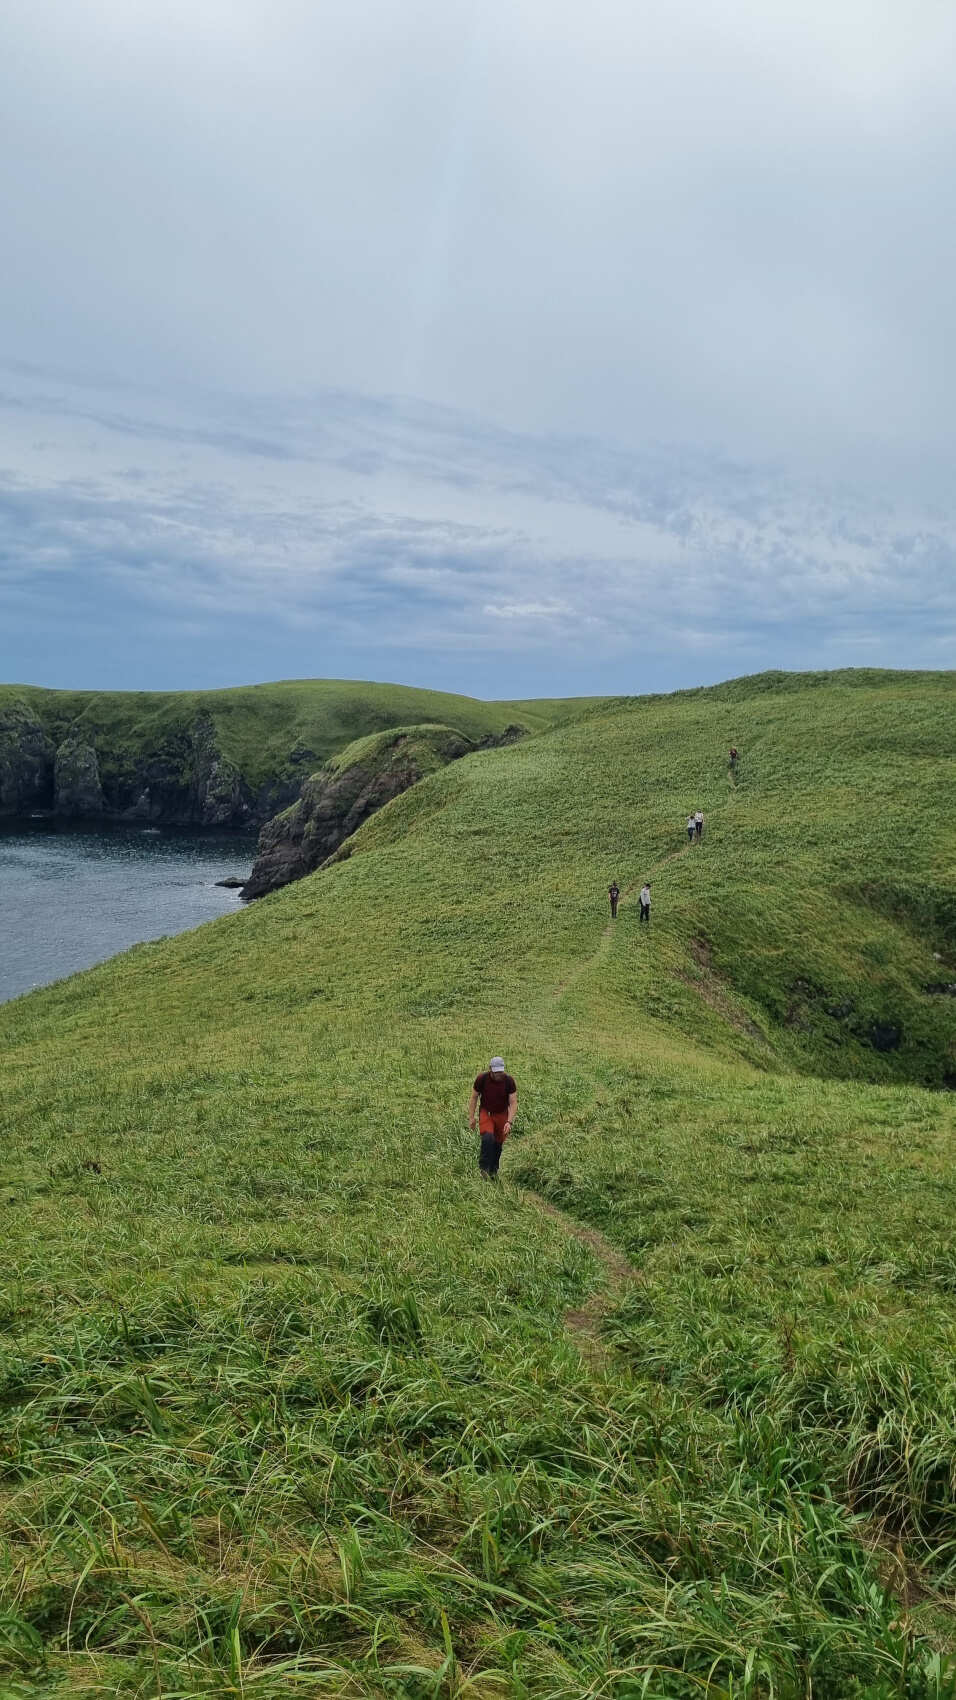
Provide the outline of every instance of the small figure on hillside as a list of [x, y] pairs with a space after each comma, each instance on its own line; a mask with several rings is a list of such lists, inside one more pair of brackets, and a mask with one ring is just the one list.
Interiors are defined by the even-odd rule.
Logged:
[[704, 825], [704, 817], [702, 812], [698, 809], [695, 813], [694, 819], [695, 823], [696, 837], [699, 841], [702, 837]]
[[732, 745], [730, 749], [730, 761], [729, 763], [731, 771], [735, 771], [737, 766], [738, 758], [738, 751], [736, 747]]
[[650, 882], [646, 879], [640, 893], [640, 913], [639, 922], [649, 924], [650, 919], [651, 895]]
[[480, 1136], [479, 1170], [487, 1180], [497, 1180], [502, 1146], [511, 1130], [517, 1107], [517, 1087], [514, 1078], [506, 1073], [503, 1057], [497, 1056], [491, 1059], [488, 1070], [480, 1074], [474, 1082], [469, 1108], [469, 1128], [474, 1131], [476, 1109]]
[[688, 816], [687, 823], [687, 835], [690, 843], [694, 840], [696, 833], [696, 818], [693, 813]]
[[614, 879], [608, 889], [610, 904], [611, 919], [616, 919], [620, 894], [620, 888]]

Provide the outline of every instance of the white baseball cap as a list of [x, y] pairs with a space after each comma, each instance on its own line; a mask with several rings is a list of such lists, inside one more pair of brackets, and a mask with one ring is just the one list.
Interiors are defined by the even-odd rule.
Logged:
[[505, 1063], [503, 1057], [497, 1056], [491, 1059], [489, 1066], [491, 1072], [505, 1072]]

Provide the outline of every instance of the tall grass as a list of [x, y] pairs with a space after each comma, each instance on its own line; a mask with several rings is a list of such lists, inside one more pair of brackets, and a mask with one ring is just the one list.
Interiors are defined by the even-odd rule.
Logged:
[[[950, 683], [890, 680], [733, 697], [622, 706], [508, 751], [466, 758], [368, 823], [346, 862], [225, 921], [132, 953], [0, 1011], [5, 1275], [0, 1302], [0, 1692], [7, 1694], [470, 1696], [922, 1700], [956, 1694], [953, 1095], [926, 1087], [946, 1069], [952, 1017], [920, 989], [950, 952], [948, 847], [939, 816]], [[463, 1114], [473, 1074], [500, 1048], [520, 1083], [520, 1114], [497, 1189], [480, 1182]], [[602, 1232], [635, 1266], [629, 1283], [539, 1207], [536, 1193]], [[653, 924], [639, 933], [630, 907], [608, 931], [605, 885], [653, 876]], [[604, 1364], [582, 1350], [564, 1318], [596, 1290], [604, 1292]], [[864, 1027], [871, 1008], [903, 1025], [897, 1051], [875, 1051]], [[707, 817], [704, 843], [681, 857], [681, 815], [698, 800]], [[855, 1007], [850, 1019], [792, 988], [796, 980]], [[729, 787], [723, 755], [732, 737], [742, 750], [738, 789]]]

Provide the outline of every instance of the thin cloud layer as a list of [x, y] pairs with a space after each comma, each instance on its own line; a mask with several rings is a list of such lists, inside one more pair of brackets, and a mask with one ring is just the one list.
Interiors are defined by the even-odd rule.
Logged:
[[543, 0], [361, 0], [318, 7], [301, 0], [8, 1], [0, 66], [0, 205], [8, 259], [0, 275], [0, 668], [6, 676], [179, 684], [295, 672], [379, 671], [487, 693], [681, 684], [754, 666], [831, 664], [860, 658], [937, 665], [952, 639], [953, 515], [950, 482], [956, 305], [953, 295], [956, 108], [951, 97], [956, 11], [936, 0], [880, 10], [861, 0], [734, 0], [647, 7], [611, 0], [559, 14]]
[[[95, 684], [103, 665], [129, 683], [163, 684], [177, 665], [160, 654], [141, 680], [122, 674], [123, 631], [141, 642], [156, 622], [187, 669], [202, 650], [210, 683], [258, 676], [263, 635], [288, 658], [281, 672], [368, 672], [365, 655], [386, 660], [385, 672], [465, 683], [477, 692], [521, 695], [525, 668], [539, 689], [547, 670], [614, 691], [677, 683], [779, 663], [802, 666], [850, 661], [940, 665], [956, 627], [956, 525], [939, 519], [903, 522], [890, 506], [703, 453], [655, 447], [640, 454], [607, 444], [517, 435], [441, 409], [330, 392], [289, 406], [262, 398], [192, 398], [184, 420], [174, 403], [146, 394], [118, 409], [110, 394], [22, 373], [15, 405], [0, 407], [0, 604], [5, 607], [2, 673], [24, 679], [21, 638], [49, 646], [49, 681]], [[238, 415], [256, 425], [242, 433], [226, 422]], [[81, 664], [74, 640], [79, 631], [89, 652]], [[75, 476], [57, 476], [72, 459]]]

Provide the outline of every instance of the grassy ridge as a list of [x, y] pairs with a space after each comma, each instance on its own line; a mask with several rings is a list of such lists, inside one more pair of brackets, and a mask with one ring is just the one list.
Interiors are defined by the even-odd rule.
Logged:
[[254, 791], [306, 763], [308, 773], [354, 739], [398, 725], [431, 722], [449, 723], [475, 740], [499, 734], [515, 721], [535, 732], [588, 706], [588, 699], [538, 704], [483, 703], [468, 697], [398, 685], [336, 680], [303, 680], [194, 692], [78, 692], [0, 685], [0, 708], [21, 701], [34, 710], [57, 743], [71, 733], [95, 743], [102, 753], [101, 768], [105, 776], [140, 765], [159, 749], [175, 749], [177, 739], [202, 715], [211, 718], [221, 750]]
[[332, 757], [328, 767], [334, 773], [341, 773], [355, 767], [366, 767], [370, 769], [400, 740], [404, 746], [413, 746], [416, 763], [424, 778], [445, 764], [445, 757], [453, 751], [457, 755], [464, 747], [460, 738], [450, 727], [432, 723], [416, 726], [397, 725], [384, 732], [369, 734], [346, 746]]
[[[0, 1010], [7, 1256], [0, 1454], [0, 1642], [11, 1692], [421, 1695], [926, 1697], [951, 1693], [956, 1567], [956, 1266], [953, 1096], [919, 1086], [951, 1065], [953, 1003], [919, 988], [953, 976], [952, 677], [886, 678], [622, 705], [519, 746], [468, 757], [397, 800], [364, 826], [341, 865], [192, 934], [147, 947]], [[462, 1111], [473, 1071], [500, 1047], [520, 1082], [521, 1115], [499, 1190], [480, 1186]], [[584, 1361], [563, 1317], [610, 1275], [515, 1179], [605, 1233], [634, 1263], [639, 1279], [607, 1294], [605, 1368]], [[630, 898], [612, 932], [603, 891], [613, 874], [629, 890], [651, 875], [653, 925], [639, 933]], [[698, 801], [708, 817], [703, 845], [686, 850], [682, 818]], [[902, 1028], [897, 1050], [874, 1049], [871, 1026], [892, 1019]], [[736, 789], [723, 759], [732, 738], [743, 752]]]

